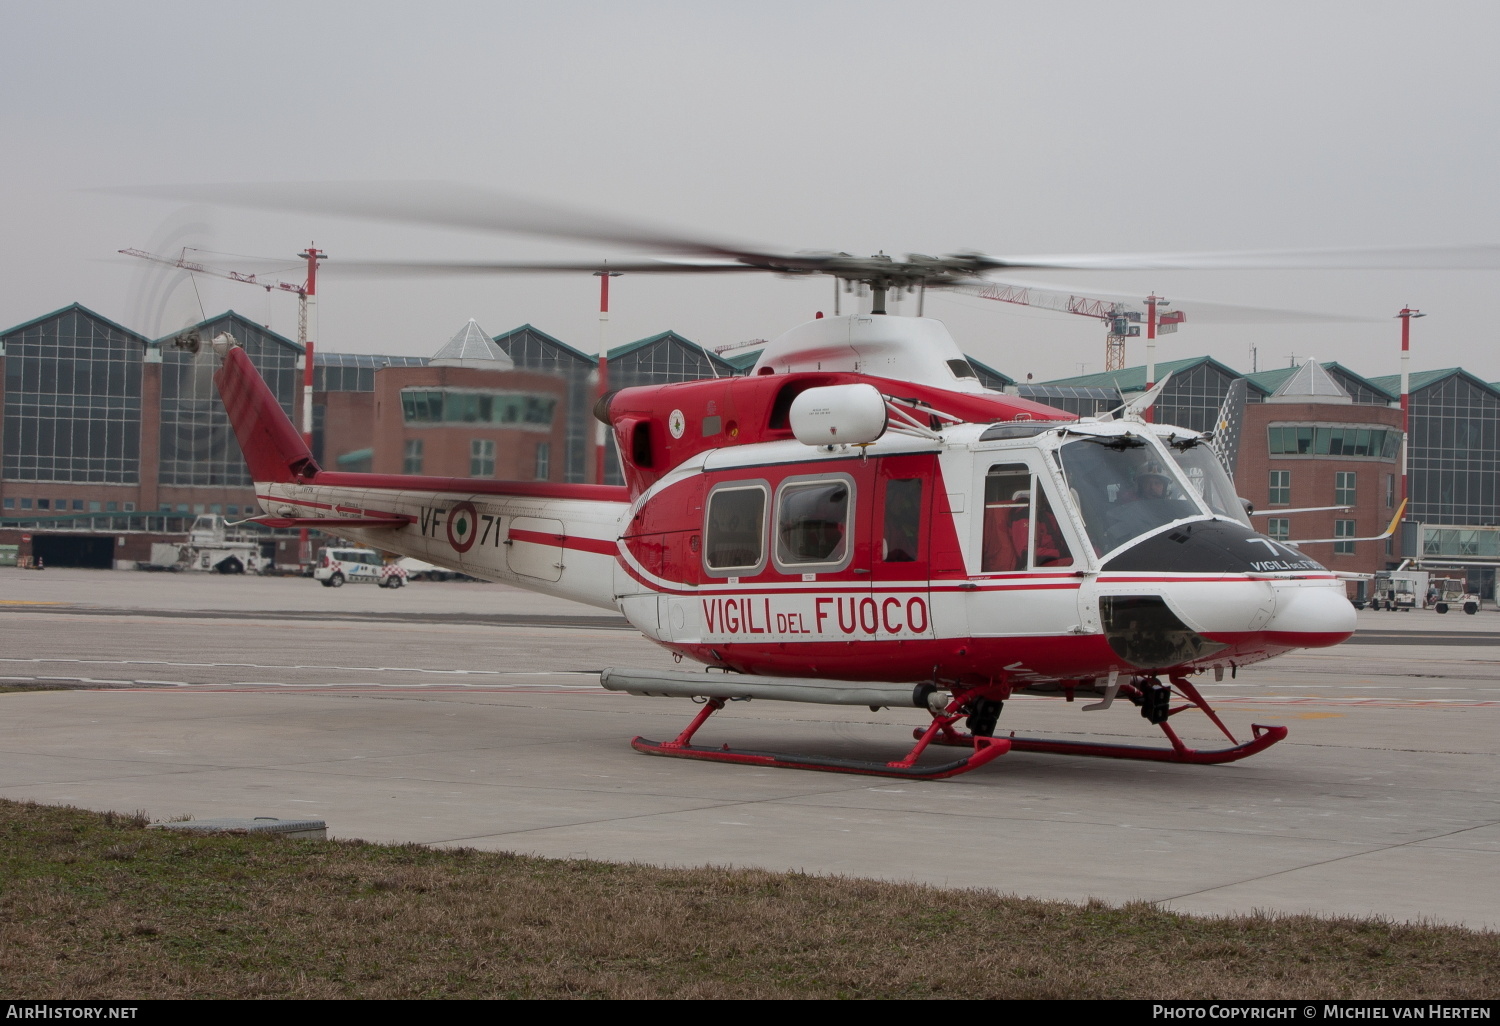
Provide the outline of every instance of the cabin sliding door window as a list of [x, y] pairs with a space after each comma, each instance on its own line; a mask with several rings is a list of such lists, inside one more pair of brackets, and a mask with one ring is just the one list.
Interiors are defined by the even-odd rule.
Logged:
[[765, 566], [764, 528], [769, 488], [765, 482], [734, 482], [716, 487], [710, 494], [706, 505], [704, 559], [706, 571], [712, 576], [751, 576], [760, 572]]
[[981, 567], [981, 572], [989, 573], [1074, 566], [1074, 560], [1044, 488], [1027, 465], [1019, 463], [994, 464], [986, 474]]
[[775, 566], [784, 573], [834, 572], [848, 566], [852, 547], [849, 528], [854, 499], [854, 481], [848, 474], [838, 474], [812, 478], [804, 477], [788, 478], [778, 488], [775, 552]]
[[920, 549], [923, 480], [918, 478], [888, 480], [885, 489], [881, 558], [883, 562], [914, 562], [919, 559]]

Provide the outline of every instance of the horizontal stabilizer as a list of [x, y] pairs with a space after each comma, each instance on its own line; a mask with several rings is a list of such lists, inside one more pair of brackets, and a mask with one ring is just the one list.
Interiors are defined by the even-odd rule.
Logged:
[[413, 521], [411, 517], [356, 518], [335, 517], [327, 518], [291, 518], [266, 516], [251, 518], [251, 522], [275, 529], [303, 528], [327, 531], [337, 528], [399, 528]]
[[600, 682], [605, 689], [646, 696], [675, 697], [700, 697], [730, 700], [753, 698], [821, 704], [884, 707], [926, 707], [925, 691], [908, 684], [853, 682], [731, 674], [712, 674], [699, 672], [609, 668], [600, 673]]

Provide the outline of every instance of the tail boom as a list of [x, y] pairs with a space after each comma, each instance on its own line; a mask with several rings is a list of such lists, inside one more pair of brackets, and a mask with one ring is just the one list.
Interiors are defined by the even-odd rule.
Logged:
[[387, 475], [324, 474], [304, 483], [257, 483], [257, 496], [269, 515], [265, 520], [288, 519], [333, 535], [354, 539], [383, 550], [410, 556], [486, 580], [502, 582], [609, 609], [619, 609], [615, 596], [616, 539], [630, 503], [589, 498], [559, 498], [504, 493], [506, 485], [530, 483], [457, 479], [468, 489], [427, 490], [424, 483], [441, 479], [395, 478], [409, 485], [392, 489]]
[[619, 529], [630, 504], [625, 487], [333, 472], [321, 469], [291, 421], [242, 348], [214, 340], [222, 364], [214, 378], [266, 515], [255, 519], [272, 526], [311, 527], [488, 580], [504, 582], [607, 608], [617, 608], [613, 586]]

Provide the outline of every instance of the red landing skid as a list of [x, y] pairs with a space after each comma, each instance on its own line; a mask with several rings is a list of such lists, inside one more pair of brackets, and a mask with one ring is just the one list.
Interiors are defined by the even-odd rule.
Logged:
[[[1168, 717], [1193, 708], [1203, 711], [1232, 743], [1232, 747], [1204, 751], [1188, 747], [1165, 720], [1159, 725], [1173, 746], [1169, 749], [1137, 745], [1095, 743], [1052, 739], [1016, 737], [1013, 733], [1005, 739], [1013, 751], [1031, 752], [1195, 764], [1213, 764], [1233, 762], [1258, 753], [1285, 738], [1289, 732], [1287, 727], [1252, 724], [1253, 738], [1240, 744], [1194, 686], [1183, 677], [1172, 676], [1172, 685], [1187, 702], [1169, 710]], [[973, 745], [973, 736], [956, 730], [950, 726], [939, 727], [939, 734], [931, 743], [963, 747]], [[920, 737], [932, 731], [914, 731], [914, 736]]]
[[[710, 715], [724, 707], [725, 700], [711, 697], [688, 727], [672, 742], [656, 742], [638, 736], [630, 742], [635, 749], [647, 754], [732, 763], [915, 779], [935, 780], [954, 776], [985, 764], [1010, 750], [1013, 742], [1006, 738], [978, 737], [961, 741], [951, 726], [961, 715], [936, 715], [929, 728], [913, 732], [918, 742], [903, 759], [884, 763], [829, 757], [789, 755], [732, 749], [726, 745], [718, 749], [692, 745], [689, 741]], [[916, 761], [926, 748], [945, 731], [950, 738], [942, 743], [970, 748], [970, 754], [955, 761], [933, 766], [917, 766]]]

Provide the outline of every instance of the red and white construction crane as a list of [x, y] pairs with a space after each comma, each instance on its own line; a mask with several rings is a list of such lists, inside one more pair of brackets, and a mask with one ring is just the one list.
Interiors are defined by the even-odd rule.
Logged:
[[163, 256], [132, 248], [120, 249], [119, 253], [147, 260], [167, 266], [260, 287], [268, 291], [281, 291], [295, 294], [299, 297], [298, 342], [304, 351], [304, 364], [302, 428], [305, 443], [311, 448], [313, 425], [314, 344], [312, 327], [316, 313], [316, 281], [318, 262], [326, 258], [326, 254], [311, 245], [296, 256], [307, 260], [307, 277], [303, 283], [295, 284], [250, 273], [215, 267], [188, 258], [190, 247], [185, 247], [177, 258]]
[[[317, 272], [318, 262], [327, 257], [311, 243], [308, 248], [296, 255], [306, 260], [307, 276], [303, 283], [296, 284], [229, 269], [214, 267], [188, 258], [189, 247], [185, 247], [176, 259], [132, 248], [121, 249], [117, 252], [197, 274], [202, 274], [261, 287], [268, 291], [289, 292], [298, 295], [298, 343], [303, 349], [303, 393], [301, 426], [304, 444], [311, 450], [313, 445], [314, 347]], [[311, 555], [307, 528], [299, 530], [299, 560], [309, 562]]]
[[955, 290], [991, 300], [1041, 308], [1102, 320], [1106, 326], [1105, 371], [1121, 370], [1125, 364], [1125, 343], [1127, 338], [1141, 336], [1141, 322], [1146, 323], [1148, 343], [1148, 380], [1154, 378], [1154, 341], [1156, 334], [1174, 331], [1186, 319], [1183, 311], [1159, 312], [1157, 307], [1167, 305], [1164, 300], [1154, 295], [1145, 299], [1146, 311], [1132, 309], [1120, 301], [1096, 298], [1027, 285], [997, 282], [993, 284], [960, 286]]

